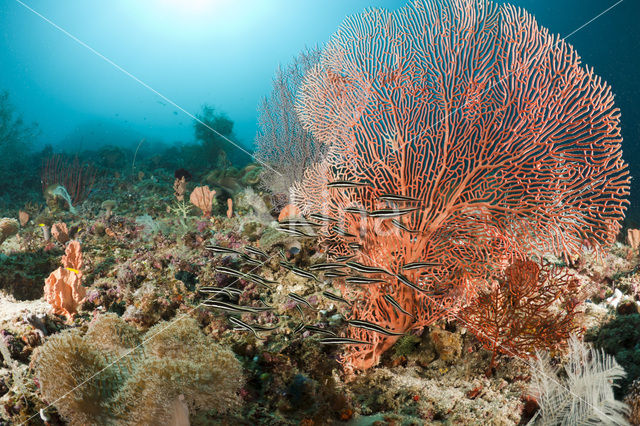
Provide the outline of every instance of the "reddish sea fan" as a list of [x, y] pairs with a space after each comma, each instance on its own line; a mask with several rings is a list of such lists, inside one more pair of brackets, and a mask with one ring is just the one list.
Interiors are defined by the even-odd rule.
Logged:
[[[358, 300], [351, 314], [400, 332], [426, 325], [445, 315], [452, 316], [486, 284], [489, 276], [525, 254], [551, 252], [564, 256], [581, 252], [585, 244], [599, 250], [614, 240], [626, 207], [629, 184], [627, 166], [622, 160], [619, 116], [609, 86], [582, 64], [572, 47], [537, 24], [532, 16], [512, 6], [473, 0], [417, 0], [394, 13], [373, 9], [347, 19], [323, 50], [321, 63], [310, 71], [301, 87], [298, 108], [302, 124], [330, 148], [324, 162], [306, 171], [306, 178], [292, 189], [293, 198], [304, 214], [320, 212], [340, 220], [339, 227], [356, 237], [346, 237], [327, 224], [320, 233], [329, 254], [354, 253], [359, 262], [388, 269], [394, 273], [402, 272], [402, 264], [428, 260], [438, 265], [404, 273], [422, 291], [418, 292], [392, 277], [384, 285], [344, 290]], [[360, 369], [376, 364], [382, 351], [397, 339], [361, 330], [352, 332], [375, 343], [372, 349], [355, 346], [346, 362]], [[350, 214], [344, 209], [354, 206], [369, 211], [413, 206], [418, 210], [397, 218], [399, 222]], [[394, 296], [416, 319], [398, 313], [380, 299], [385, 293]], [[380, 197], [391, 192], [420, 201], [391, 203]], [[326, 185], [338, 179], [366, 184], [352, 188], [334, 188]]]
[[493, 352], [491, 367], [495, 367], [495, 360], [497, 353], [526, 358], [535, 355], [535, 350], [556, 349], [565, 345], [572, 333], [579, 329], [575, 321], [576, 309], [579, 302], [576, 295], [580, 285], [578, 279], [557, 267], [547, 265], [539, 266], [536, 262], [517, 260], [505, 270], [504, 276], [500, 277], [469, 306], [460, 312], [462, 322], [483, 344], [485, 348]]

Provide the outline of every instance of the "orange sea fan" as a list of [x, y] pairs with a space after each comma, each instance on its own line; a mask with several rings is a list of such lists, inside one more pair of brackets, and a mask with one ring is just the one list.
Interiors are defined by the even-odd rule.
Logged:
[[[612, 242], [619, 231], [629, 189], [629, 174], [622, 158], [619, 115], [609, 86], [583, 65], [572, 47], [536, 24], [535, 18], [520, 9], [483, 0], [416, 0], [394, 13], [373, 9], [347, 19], [325, 47], [320, 64], [311, 70], [303, 82], [297, 107], [303, 125], [330, 148], [323, 162], [307, 170], [304, 180], [293, 186], [292, 198], [303, 214], [324, 213], [339, 223], [325, 223], [318, 233], [329, 255], [353, 254], [358, 262], [389, 270], [383, 285], [343, 289], [356, 302], [349, 316], [374, 322], [395, 331], [405, 332], [430, 324], [445, 316], [453, 318], [458, 310], [469, 303], [492, 276], [518, 258], [550, 252], [566, 257], [581, 253], [585, 244], [597, 251]], [[352, 328], [349, 335], [375, 343], [372, 347], [352, 346], [344, 359], [353, 368], [369, 368], [397, 338]], [[356, 214], [352, 208], [371, 211], [390, 209], [416, 208], [392, 219]], [[414, 318], [397, 313], [383, 298], [391, 294]], [[424, 268], [404, 271], [403, 264], [424, 261], [432, 263]], [[415, 201], [393, 201], [388, 195], [399, 195]], [[400, 273], [419, 290], [396, 279]], [[327, 185], [340, 180], [355, 185]]]
[[54, 314], [63, 315], [70, 319], [77, 313], [77, 309], [84, 299], [86, 295], [86, 288], [82, 286], [82, 255], [79, 241], [71, 241], [67, 247], [64, 255], [62, 261], [63, 266], [53, 271], [45, 281], [45, 286], [44, 288], [45, 300], [52, 306]]
[[210, 190], [208, 186], [199, 186], [194, 189], [190, 195], [190, 202], [197, 207], [202, 211], [205, 217], [210, 217], [212, 211], [213, 199], [216, 193], [216, 190]]
[[459, 313], [461, 321], [483, 344], [485, 348], [493, 352], [490, 368], [496, 365], [495, 359], [498, 353], [527, 358], [535, 355], [536, 350], [552, 350], [564, 346], [572, 333], [577, 331], [579, 325], [575, 322], [576, 308], [580, 301], [576, 297], [579, 287], [579, 280], [560, 268], [547, 265], [541, 266], [530, 260], [516, 260], [508, 267], [503, 276], [496, 280], [470, 305]]

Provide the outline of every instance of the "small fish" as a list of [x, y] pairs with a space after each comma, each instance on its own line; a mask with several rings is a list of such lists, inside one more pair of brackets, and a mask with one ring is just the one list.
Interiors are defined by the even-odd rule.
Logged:
[[215, 253], [219, 253], [236, 254], [242, 255], [242, 253], [236, 250], [229, 248], [216, 245], [210, 245], [205, 247], [206, 249]]
[[379, 196], [379, 200], [380, 199], [384, 201], [399, 202], [421, 202], [422, 200], [408, 196], [396, 194], [386, 193], [384, 193]]
[[354, 255], [345, 255], [343, 256], [336, 256], [335, 258], [336, 262], [346, 262], [356, 256]]
[[265, 326], [258, 324], [253, 324], [252, 326], [255, 330], [262, 331], [271, 331], [279, 328], [279, 326], [277, 325], [269, 327], [270, 326]]
[[348, 243], [347, 245], [350, 249], [355, 250], [359, 250], [363, 248], [362, 244], [356, 243]]
[[334, 218], [329, 216], [315, 213], [313, 213], [309, 215], [309, 219], [310, 218], [317, 221], [326, 222], [337, 222], [337, 219]]
[[290, 219], [292, 220], [284, 221], [280, 222], [280, 226], [287, 227], [317, 227], [321, 225], [302, 220], [296, 220]]
[[244, 273], [231, 268], [221, 266], [217, 266], [213, 268], [215, 271], [240, 278], [244, 278], [246, 274]]
[[277, 284], [277, 282], [269, 280], [267, 280], [264, 278], [257, 275], [258, 274], [248, 273], [244, 278], [254, 283], [262, 286], [267, 288], [268, 289], [273, 290], [273, 287], [269, 285], [269, 283], [273, 284]]
[[415, 319], [415, 317], [400, 306], [400, 305], [391, 295], [387, 294], [386, 293], [383, 297], [385, 300], [401, 312]]
[[42, 223], [37, 225], [40, 227], [45, 227], [46, 225]]
[[259, 260], [251, 258], [251, 257], [245, 254], [242, 254], [241, 257], [245, 263], [253, 265], [258, 265], [258, 266], [263, 264], [263, 262]]
[[372, 343], [365, 341], [359, 340], [343, 337], [331, 337], [327, 338], [321, 339], [319, 343], [324, 344], [357, 344], [372, 345]]
[[402, 269], [409, 270], [417, 269], [436, 266], [441, 266], [441, 264], [440, 263], [432, 262], [412, 262], [414, 263], [409, 263], [402, 266]]
[[391, 273], [386, 270], [382, 268], [375, 267], [366, 265], [353, 261], [348, 261], [350, 262], [346, 262], [346, 266], [358, 272], [363, 273], [375, 274], [376, 273], [382, 273], [392, 275]]
[[328, 279], [339, 278], [345, 277], [349, 275], [348, 274], [344, 272], [340, 271], [328, 271], [324, 273], [324, 277]]
[[350, 213], [356, 215], [367, 216], [370, 214], [369, 213], [366, 209], [355, 207], [348, 207], [344, 209], [345, 212]]
[[245, 251], [256, 256], [262, 257], [263, 258], [267, 258], [269, 257], [267, 253], [257, 248], [250, 246], [246, 246], [245, 249]]
[[301, 296], [295, 293], [292, 292], [288, 294], [288, 297], [292, 299], [298, 303], [300, 303], [304, 304], [310, 308], [314, 310], [316, 310], [310, 303]]
[[290, 269], [291, 272], [301, 277], [305, 278], [312, 279], [318, 282], [321, 282], [316, 276], [311, 273], [300, 268], [294, 267]]
[[395, 219], [392, 219], [391, 221], [393, 225], [402, 230], [412, 234], [419, 233], [422, 231], [417, 230], [409, 229], [406, 225], [402, 224], [399, 220]]
[[348, 232], [342, 228], [337, 226], [334, 226], [332, 229], [336, 234], [347, 237], [355, 237], [357, 236]]
[[275, 229], [281, 232], [290, 234], [295, 236], [304, 237], [308, 237], [313, 238], [311, 237], [315, 237], [318, 235], [312, 234], [308, 234], [298, 230], [294, 229], [284, 228], [280, 227], [276, 227]]
[[343, 263], [321, 263], [309, 266], [309, 270], [314, 271], [334, 270], [346, 267], [347, 266]]
[[419, 287], [405, 276], [405, 275], [399, 273], [395, 275], [398, 279], [400, 281], [406, 285], [419, 292], [424, 292], [424, 290]]
[[418, 210], [418, 207], [411, 207], [413, 208], [397, 209], [382, 209], [370, 212], [370, 217], [375, 218], [391, 218], [404, 215]]
[[351, 326], [364, 329], [382, 334], [389, 336], [400, 336], [406, 333], [400, 333], [389, 330], [381, 326], [367, 321], [357, 320], [349, 320], [348, 323]]
[[323, 291], [322, 294], [325, 298], [335, 301], [345, 303], [349, 306], [352, 306], [352, 303], [345, 299], [339, 296], [327, 291]]
[[65, 269], [75, 273], [76, 274], [80, 274], [80, 271], [76, 269], [67, 267]]
[[216, 287], [206, 286], [201, 288], [197, 291], [204, 293], [224, 293], [230, 295], [240, 295], [245, 292], [243, 290], [230, 287]]
[[229, 317], [229, 321], [240, 328], [240, 329], [244, 329], [248, 331], [251, 331], [255, 337], [259, 340], [265, 340], [265, 338], [259, 337], [254, 328], [240, 319], [233, 317]]
[[380, 279], [376, 279], [365, 277], [358, 276], [356, 277], [350, 277], [345, 279], [345, 283], [349, 284], [363, 285], [377, 283], [381, 282], [385, 282], [385, 280]]
[[293, 334], [297, 334], [303, 330], [305, 326], [305, 324], [301, 322], [296, 327], [293, 332]]
[[280, 261], [279, 264], [286, 269], [290, 270], [294, 268], [296, 266], [292, 263], [287, 261]]
[[309, 331], [318, 333], [327, 334], [332, 336], [337, 337], [336, 333], [330, 330], [321, 328], [316, 326], [309, 325], [305, 325], [304, 328]]
[[272, 306], [273, 305], [269, 305], [263, 298], [264, 297], [259, 297], [258, 300], [259, 300], [266, 306], [271, 308]]
[[258, 313], [273, 310], [269, 307], [253, 307], [238, 305], [230, 303], [220, 301], [212, 300], [206, 300], [201, 303], [205, 306], [215, 308], [213, 309], [227, 310], [225, 311], [235, 312]]
[[352, 188], [366, 186], [371, 184], [368, 182], [359, 182], [343, 180], [338, 180], [331, 182], [327, 183], [327, 187], [330, 188]]

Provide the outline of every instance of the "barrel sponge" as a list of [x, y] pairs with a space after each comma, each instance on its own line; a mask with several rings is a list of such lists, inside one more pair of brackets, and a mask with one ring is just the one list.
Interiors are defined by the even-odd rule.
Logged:
[[116, 381], [113, 375], [114, 369], [109, 367], [109, 363], [103, 353], [97, 350], [81, 336], [79, 330], [63, 331], [49, 338], [44, 345], [36, 349], [32, 359], [35, 367], [35, 376], [38, 381], [43, 400], [54, 405], [62, 417], [72, 424], [96, 425], [101, 424], [106, 408], [104, 404], [115, 390], [114, 385]]

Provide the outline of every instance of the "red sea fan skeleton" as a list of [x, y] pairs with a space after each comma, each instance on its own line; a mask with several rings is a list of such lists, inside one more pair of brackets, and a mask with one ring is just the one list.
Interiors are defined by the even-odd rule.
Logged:
[[[537, 24], [533, 16], [513, 6], [473, 0], [417, 0], [393, 13], [373, 8], [346, 20], [324, 48], [320, 63], [307, 74], [300, 91], [297, 107], [302, 124], [329, 148], [326, 160], [306, 171], [304, 180], [292, 187], [292, 198], [304, 214], [321, 213], [337, 219], [339, 224], [325, 223], [320, 234], [329, 255], [354, 254], [357, 262], [400, 273], [421, 290], [415, 290], [392, 275], [380, 274], [385, 283], [362, 286], [342, 285], [344, 295], [356, 302], [348, 317], [371, 321], [398, 333], [420, 328], [444, 317], [452, 317], [486, 285], [490, 276], [526, 254], [550, 252], [566, 256], [581, 252], [586, 245], [597, 250], [612, 242], [620, 228], [629, 188], [628, 169], [622, 158], [619, 115], [609, 86], [585, 67], [572, 47]], [[343, 360], [348, 367], [362, 369], [375, 365], [397, 338], [350, 327], [350, 337], [370, 341], [373, 345], [351, 345]], [[417, 211], [391, 219], [365, 217], [344, 211], [351, 206], [371, 210], [417, 207]], [[396, 194], [414, 198], [417, 202], [389, 202], [382, 195]], [[402, 265], [422, 261], [434, 262], [434, 266], [403, 271]], [[364, 185], [338, 189], [327, 185], [340, 179]], [[383, 295], [390, 294], [411, 316], [397, 312]]]

